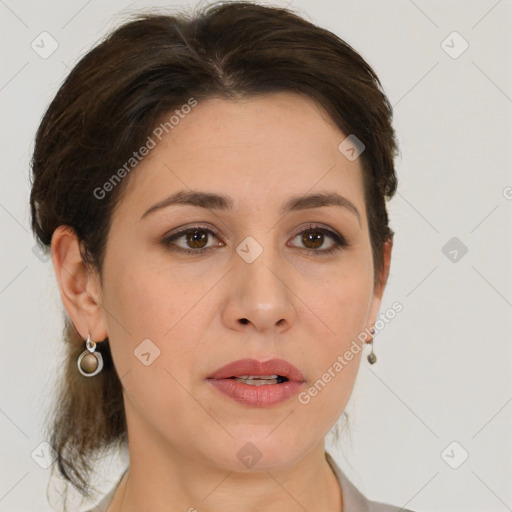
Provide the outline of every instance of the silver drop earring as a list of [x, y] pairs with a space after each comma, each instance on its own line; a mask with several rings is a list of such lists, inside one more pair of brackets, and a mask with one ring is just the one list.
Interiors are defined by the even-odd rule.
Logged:
[[86, 344], [87, 349], [81, 353], [78, 359], [77, 364], [79, 372], [86, 377], [92, 377], [98, 374], [103, 368], [103, 361], [101, 353], [95, 351], [96, 347], [96, 343], [90, 339], [91, 337], [89, 333]]
[[374, 355], [373, 346], [373, 338], [375, 333], [375, 329], [371, 327], [370, 332], [372, 335], [371, 341], [366, 343], [370, 343], [371, 345], [371, 352], [367, 357], [368, 360], [371, 365], [375, 364], [377, 360], [375, 353]]

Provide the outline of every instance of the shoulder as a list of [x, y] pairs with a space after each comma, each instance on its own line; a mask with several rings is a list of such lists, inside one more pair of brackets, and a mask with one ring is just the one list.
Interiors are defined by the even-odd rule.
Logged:
[[361, 493], [341, 470], [332, 457], [327, 451], [325, 454], [326, 458], [333, 471], [338, 479], [342, 493], [343, 509], [349, 512], [353, 510], [359, 512], [416, 512], [409, 509], [384, 503], [369, 500]]

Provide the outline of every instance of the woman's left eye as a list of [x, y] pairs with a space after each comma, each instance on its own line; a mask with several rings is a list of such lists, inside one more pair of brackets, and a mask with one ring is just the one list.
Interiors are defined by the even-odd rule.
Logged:
[[[308, 229], [303, 230], [293, 238], [300, 238], [300, 241], [306, 245], [305, 249], [309, 253], [316, 253], [316, 255], [325, 255], [330, 254], [337, 250], [339, 250], [349, 245], [343, 236], [332, 230], [322, 227], [317, 227], [310, 225]], [[319, 247], [323, 245], [326, 237], [330, 238], [333, 242], [328, 249], [317, 250]], [[311, 244], [312, 248], [307, 246], [307, 244]]]
[[[200, 254], [208, 251], [214, 248], [224, 245], [222, 242], [208, 246], [210, 235], [217, 238], [214, 232], [209, 229], [198, 226], [194, 226], [168, 236], [162, 240], [162, 244], [173, 250], [190, 254]], [[326, 255], [349, 245], [346, 241], [343, 236], [327, 228], [310, 225], [307, 229], [300, 231], [293, 239], [299, 238], [301, 243], [305, 245], [304, 250], [311, 254], [318, 255]], [[321, 249], [325, 242], [326, 237], [331, 239], [332, 243], [328, 249]], [[184, 247], [177, 243], [181, 238], [186, 247]]]

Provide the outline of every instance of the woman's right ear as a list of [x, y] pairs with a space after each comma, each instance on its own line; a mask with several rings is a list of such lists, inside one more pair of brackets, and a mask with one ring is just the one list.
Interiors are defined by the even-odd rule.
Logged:
[[108, 335], [102, 312], [100, 283], [98, 273], [84, 263], [80, 250], [80, 244], [77, 236], [73, 228], [69, 226], [61, 225], [53, 233], [51, 243], [51, 251], [53, 264], [60, 292], [62, 302], [73, 324], [83, 339], [87, 339], [90, 333], [92, 340], [104, 340]]

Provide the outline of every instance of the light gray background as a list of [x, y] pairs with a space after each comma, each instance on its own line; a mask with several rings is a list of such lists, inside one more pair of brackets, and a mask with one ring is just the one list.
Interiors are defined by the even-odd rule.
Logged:
[[[373, 1], [295, 0], [289, 5], [344, 38], [375, 68], [394, 107], [395, 126], [399, 134], [402, 156], [397, 162], [400, 189], [390, 205], [392, 227], [396, 233], [391, 273], [382, 311], [398, 300], [405, 308], [375, 339], [376, 365], [371, 368], [364, 355], [356, 386], [347, 409], [353, 421], [352, 436], [343, 435], [338, 446], [326, 445], [349, 477], [369, 498], [423, 511], [512, 511], [512, 442], [511, 329], [512, 285], [511, 223], [512, 1], [421, 1], [403, 0]], [[177, 6], [176, 2], [142, 2], [85, 0], [35, 2], [0, 0], [1, 73], [0, 96], [2, 122], [0, 210], [1, 240], [0, 291], [1, 322], [0, 469], [0, 512], [53, 511], [45, 496], [50, 470], [41, 468], [30, 456], [45, 451], [42, 420], [52, 397], [54, 379], [62, 357], [62, 309], [51, 265], [33, 254], [34, 241], [29, 229], [28, 172], [35, 131], [46, 107], [72, 66], [107, 30], [122, 22], [126, 13], [150, 6]], [[30, 47], [45, 30], [58, 42], [58, 49], [45, 60]], [[127, 460], [113, 458], [113, 465], [106, 464], [103, 488], [107, 490]], [[444, 254], [442, 248], [454, 236], [469, 249], [466, 255]], [[456, 30], [470, 46], [457, 58], [450, 57], [463, 48], [463, 40], [449, 34]], [[464, 449], [470, 456], [457, 470], [449, 466], [459, 464]], [[289, 1], [275, 1], [274, 5], [287, 5]]]

